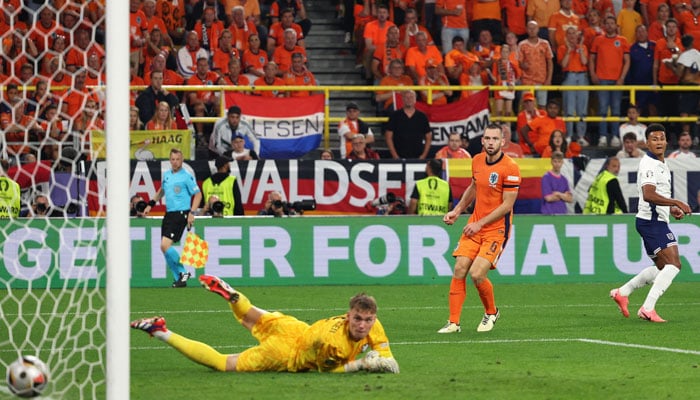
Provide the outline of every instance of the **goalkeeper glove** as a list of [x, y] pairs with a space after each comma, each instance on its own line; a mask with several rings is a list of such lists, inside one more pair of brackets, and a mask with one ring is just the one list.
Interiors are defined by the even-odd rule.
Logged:
[[365, 370], [369, 372], [384, 372], [399, 373], [399, 367], [397, 362], [392, 358], [386, 358], [379, 356], [378, 352], [373, 350], [368, 352], [363, 358], [352, 361], [344, 365], [345, 372], [356, 372], [361, 370]]

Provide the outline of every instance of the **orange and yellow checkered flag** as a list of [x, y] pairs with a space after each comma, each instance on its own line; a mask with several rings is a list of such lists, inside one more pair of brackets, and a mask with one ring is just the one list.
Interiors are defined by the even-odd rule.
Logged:
[[208, 260], [209, 250], [208, 243], [193, 232], [188, 232], [179, 262], [183, 264], [192, 266], [196, 268], [200, 268], [204, 267]]

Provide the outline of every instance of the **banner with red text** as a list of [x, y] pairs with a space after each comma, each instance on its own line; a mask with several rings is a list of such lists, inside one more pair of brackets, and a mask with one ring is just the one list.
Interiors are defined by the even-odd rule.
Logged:
[[308, 97], [284, 98], [276, 98], [253, 96], [235, 92], [230, 92], [225, 95], [226, 108], [236, 105], [240, 107], [242, 113], [241, 118], [249, 123], [260, 141], [260, 158], [267, 159], [296, 159], [319, 147], [324, 129], [324, 95], [313, 95]]

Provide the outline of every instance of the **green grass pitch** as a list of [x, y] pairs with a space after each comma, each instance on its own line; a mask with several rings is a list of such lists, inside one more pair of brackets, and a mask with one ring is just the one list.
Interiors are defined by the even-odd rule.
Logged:
[[[131, 332], [131, 398], [136, 399], [164, 398], [171, 399], [354, 399], [363, 397], [382, 399], [406, 399], [447, 397], [493, 399], [685, 399], [700, 395], [700, 350], [697, 287], [695, 283], [675, 283], [657, 304], [658, 313], [670, 322], [656, 325], [634, 318], [624, 319], [608, 296], [610, 284], [495, 284], [496, 299], [501, 311], [501, 318], [491, 333], [476, 333], [483, 311], [475, 289], [470, 284], [462, 318], [462, 333], [443, 335], [435, 333], [447, 319], [447, 285], [421, 286], [246, 287], [240, 289], [259, 307], [288, 313], [308, 322], [345, 312], [348, 299], [359, 290], [375, 295], [379, 305], [379, 316], [391, 341], [392, 350], [401, 367], [400, 375], [375, 374], [263, 373], [238, 374], [214, 372], [188, 360], [165, 344], [139, 331]], [[187, 337], [205, 342], [224, 353], [235, 353], [255, 344], [254, 339], [233, 318], [226, 304], [217, 296], [199, 288], [180, 289], [134, 289], [131, 293], [131, 315], [133, 319], [155, 315], [164, 315], [170, 329]], [[631, 295], [630, 310], [635, 314], [648, 290], [642, 289]]]

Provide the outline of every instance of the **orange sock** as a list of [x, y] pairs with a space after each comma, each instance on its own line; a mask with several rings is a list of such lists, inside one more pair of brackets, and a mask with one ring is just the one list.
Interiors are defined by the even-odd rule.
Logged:
[[460, 279], [452, 278], [450, 286], [449, 297], [449, 321], [454, 323], [459, 324], [462, 310], [463, 304], [466, 298], [466, 279]]
[[495, 302], [493, 290], [493, 286], [489, 279], [485, 278], [480, 284], [476, 285], [478, 292], [486, 313], [489, 314], [495, 314], [497, 311], [495, 304]]

